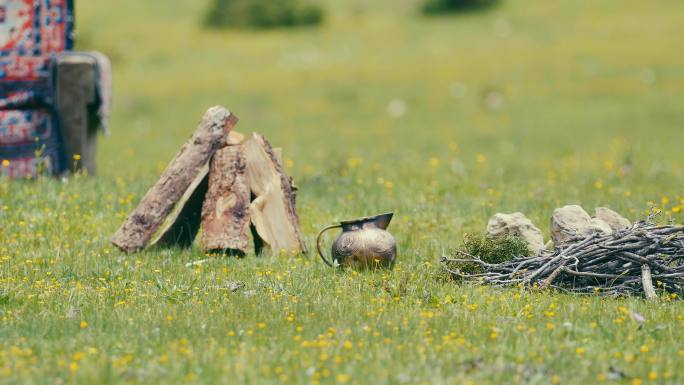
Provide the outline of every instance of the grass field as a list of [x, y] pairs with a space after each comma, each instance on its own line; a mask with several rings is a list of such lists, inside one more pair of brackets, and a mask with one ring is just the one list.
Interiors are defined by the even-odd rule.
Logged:
[[[75, 176], [67, 180], [0, 181], [0, 382], [30, 384], [168, 383], [331, 384], [503, 384], [684, 383], [684, 304], [667, 296], [649, 304], [638, 298], [610, 299], [457, 285], [440, 274], [438, 258], [468, 233], [483, 231], [489, 217], [496, 212], [524, 211], [548, 236], [548, 219], [554, 207], [577, 202], [589, 210], [604, 204], [636, 221], [652, 207], [661, 210], [660, 221], [684, 221], [684, 50], [684, 2], [673, 0], [608, 0], [506, 1], [490, 12], [424, 19], [416, 13], [416, 0], [326, 0], [327, 21], [320, 29], [207, 32], [199, 26], [207, 1], [77, 0], [77, 37], [81, 49], [99, 49], [113, 58], [115, 87], [112, 135], [101, 140], [98, 177]], [[336, 220], [393, 210], [397, 213], [390, 228], [399, 242], [399, 263], [393, 271], [373, 273], [334, 272], [313, 256], [224, 258], [188, 269], [186, 263], [205, 258], [198, 246], [190, 250], [153, 250], [125, 256], [108, 243], [109, 238], [192, 131], [206, 107], [223, 104], [241, 117], [240, 132], [260, 131], [285, 151], [286, 165], [300, 187], [299, 206], [302, 229], [310, 246], [318, 228]], [[642, 327], [632, 318], [635, 312], [647, 318]]]

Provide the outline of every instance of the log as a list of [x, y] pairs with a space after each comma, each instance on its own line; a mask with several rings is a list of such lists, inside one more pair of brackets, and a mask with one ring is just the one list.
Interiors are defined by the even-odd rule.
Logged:
[[295, 254], [307, 252], [306, 247], [302, 237], [296, 209], [296, 195], [291, 178], [286, 175], [282, 164], [269, 142], [261, 135], [255, 133], [244, 142], [248, 178], [251, 192], [254, 198], [249, 208], [250, 215], [255, 237], [255, 249], [259, 253], [261, 243], [273, 253], [279, 253], [283, 252]]
[[158, 181], [150, 188], [137, 207], [125, 221], [111, 239], [112, 243], [125, 252], [138, 251], [153, 244], [168, 245], [178, 241], [185, 241], [189, 238], [194, 238], [196, 232], [194, 222], [199, 222], [199, 215], [192, 215], [191, 205], [197, 205], [197, 201], [203, 199], [203, 194], [197, 189], [202, 186], [208, 172], [208, 164], [213, 154], [226, 143], [229, 132], [237, 123], [237, 118], [223, 107], [213, 107], [206, 112], [194, 134], [183, 146], [170, 163]]
[[208, 189], [202, 209], [202, 242], [205, 252], [222, 252], [237, 255], [246, 255], [249, 245], [250, 217], [249, 218], [250, 190], [247, 175], [244, 146], [241, 142], [226, 147], [217, 151], [212, 158], [209, 175]]

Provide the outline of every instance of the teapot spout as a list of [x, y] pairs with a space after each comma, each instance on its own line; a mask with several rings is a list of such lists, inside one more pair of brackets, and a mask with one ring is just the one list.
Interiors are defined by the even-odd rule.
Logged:
[[372, 218], [372, 222], [379, 228], [383, 230], [387, 229], [393, 217], [393, 213], [388, 213], [384, 214], [378, 215]]

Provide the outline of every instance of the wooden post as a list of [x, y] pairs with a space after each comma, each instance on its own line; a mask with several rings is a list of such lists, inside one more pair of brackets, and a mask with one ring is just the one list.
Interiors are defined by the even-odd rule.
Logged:
[[198, 198], [200, 207], [204, 194], [195, 193], [202, 184], [208, 173], [208, 162], [217, 149], [225, 145], [229, 132], [237, 124], [237, 118], [223, 107], [213, 107], [207, 111], [195, 132], [176, 155], [155, 185], [148, 191], [132, 214], [128, 217], [111, 239], [112, 243], [125, 252], [138, 251], [154, 243], [167, 244], [176, 240], [181, 240], [178, 234], [183, 234], [183, 227], [186, 234], [180, 237], [195, 238], [192, 230], [196, 227], [186, 221], [199, 221], [199, 216], [195, 215], [185, 216], [180, 214], [192, 214], [192, 210], [183, 210], [187, 204], [197, 204]]
[[247, 171], [251, 192], [255, 198], [250, 205], [250, 217], [255, 230], [255, 243], [258, 249], [261, 242], [274, 253], [284, 252], [293, 253], [306, 253], [306, 248], [301, 233], [296, 208], [295, 190], [291, 178], [286, 175], [283, 167], [275, 152], [268, 141], [261, 135], [255, 133], [244, 142]]
[[246, 164], [243, 144], [237, 143], [216, 151], [211, 162], [209, 177], [209, 188], [202, 209], [202, 242], [205, 252], [227, 252], [232, 254], [245, 255], [249, 247], [249, 220], [250, 190], [247, 175]]
[[[94, 175], [96, 171], [96, 148], [97, 126], [89, 122], [88, 106], [96, 101], [96, 78], [97, 74], [95, 58], [82, 55], [61, 57], [57, 62], [56, 91], [56, 106], [61, 123], [62, 137], [68, 169], [72, 171], [82, 168], [86, 170], [90, 175]], [[75, 155], [81, 158], [77, 161], [73, 160]]]

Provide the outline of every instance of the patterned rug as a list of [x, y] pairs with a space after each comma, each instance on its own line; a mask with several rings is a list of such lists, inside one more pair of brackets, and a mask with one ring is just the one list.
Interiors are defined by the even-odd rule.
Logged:
[[65, 161], [60, 158], [60, 135], [52, 104], [51, 58], [56, 54], [72, 48], [73, 14], [73, 0], [0, 0], [0, 163], [0, 174], [16, 177], [30, 176], [42, 171], [48, 173], [61, 171], [65, 165]]

